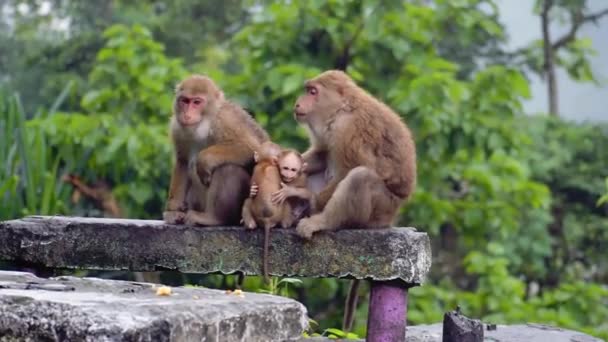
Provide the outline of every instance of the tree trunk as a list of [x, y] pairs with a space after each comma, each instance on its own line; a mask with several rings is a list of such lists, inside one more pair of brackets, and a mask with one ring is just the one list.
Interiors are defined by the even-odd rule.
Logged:
[[544, 70], [547, 84], [548, 96], [549, 114], [555, 116], [559, 116], [557, 85], [555, 70], [555, 63], [554, 54], [549, 29], [549, 11], [553, 4], [553, 0], [543, 0], [543, 7], [541, 15], [541, 21], [543, 38], [544, 60]]

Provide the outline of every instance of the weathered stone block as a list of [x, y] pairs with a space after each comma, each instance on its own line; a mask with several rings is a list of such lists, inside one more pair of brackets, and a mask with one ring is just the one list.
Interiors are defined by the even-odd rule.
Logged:
[[[248, 275], [261, 274], [263, 230], [248, 231], [242, 227], [196, 227], [180, 225], [166, 225], [163, 221], [34, 216], [0, 223], [0, 260], [5, 260], [57, 268], [78, 268], [111, 270], [126, 269], [133, 271], [147, 271], [167, 269], [196, 273], [220, 273], [228, 274], [240, 271]], [[276, 229], [272, 231], [269, 265], [271, 274], [285, 276], [324, 277], [347, 277], [382, 281], [398, 279], [413, 285], [422, 283], [431, 266], [431, 252], [429, 239], [426, 233], [417, 232], [412, 227], [370, 230], [351, 229], [319, 233], [309, 242], [298, 237], [293, 229]]]
[[28, 273], [0, 271], [0, 341], [191, 341], [293, 341], [299, 339], [307, 324], [306, 309], [300, 303], [287, 298], [262, 294], [244, 293], [243, 297], [221, 291], [202, 288], [172, 288], [172, 296], [157, 296], [152, 284], [89, 278], [63, 277], [47, 279], [38, 278]]

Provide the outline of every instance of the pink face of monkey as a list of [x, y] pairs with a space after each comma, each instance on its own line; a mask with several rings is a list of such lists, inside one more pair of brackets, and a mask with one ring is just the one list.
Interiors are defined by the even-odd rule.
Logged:
[[302, 160], [300, 156], [294, 153], [287, 153], [281, 157], [278, 161], [279, 169], [282, 181], [286, 183], [290, 183], [302, 174], [301, 173], [305, 171], [306, 165]]
[[182, 81], [176, 88], [176, 94], [174, 102], [174, 113], [178, 122], [183, 126], [193, 126], [200, 123], [205, 115], [213, 111], [223, 99], [223, 94], [219, 88], [208, 78], [203, 76], [195, 75]]

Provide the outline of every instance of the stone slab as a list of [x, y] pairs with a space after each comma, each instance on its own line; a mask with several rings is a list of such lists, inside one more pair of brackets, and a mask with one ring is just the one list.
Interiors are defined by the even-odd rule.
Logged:
[[[239, 271], [249, 275], [260, 275], [262, 262], [263, 230], [250, 231], [240, 227], [197, 227], [181, 225], [167, 225], [163, 221], [66, 217], [54, 216], [31, 216], [18, 220], [0, 222], [0, 260], [58, 268], [73, 268], [140, 271], [171, 270], [194, 273], [220, 273], [229, 274]], [[325, 277], [352, 278], [384, 281], [397, 279], [412, 285], [422, 284], [431, 266], [431, 250], [428, 235], [411, 228], [392, 228], [388, 229], [350, 229], [319, 233], [309, 242], [298, 237], [293, 229], [276, 229], [272, 230], [269, 262], [270, 274], [280, 276]]]
[[[602, 340], [580, 332], [560, 328], [541, 324], [527, 323], [529, 324], [500, 325], [496, 325], [496, 330], [487, 330], [487, 326], [484, 324], [484, 341], [501, 342], [602, 342]], [[412, 326], [407, 326], [406, 338], [406, 342], [441, 342], [443, 326], [440, 322], [435, 324]]]
[[299, 339], [308, 323], [305, 307], [296, 301], [287, 298], [262, 294], [244, 293], [242, 297], [222, 291], [203, 288], [172, 288], [171, 296], [157, 296], [152, 284], [89, 278], [63, 277], [43, 279], [28, 273], [0, 271], [0, 341], [229, 341], [293, 341]]

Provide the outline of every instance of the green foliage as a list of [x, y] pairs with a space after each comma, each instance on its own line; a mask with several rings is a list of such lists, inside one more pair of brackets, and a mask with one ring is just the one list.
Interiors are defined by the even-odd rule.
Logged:
[[[26, 115], [18, 95], [11, 96], [4, 92], [0, 92], [0, 144], [0, 160], [4, 161], [0, 169], [0, 220], [13, 218], [24, 215], [39, 214], [44, 215], [64, 213], [67, 211], [64, 200], [67, 190], [59, 180], [60, 168], [60, 157], [54, 153], [41, 129], [32, 129], [25, 119]], [[60, 96], [54, 107], [58, 106], [63, 96]], [[41, 111], [36, 115], [44, 115]]]
[[136, 122], [145, 119], [155, 123], [160, 122], [165, 122], [170, 112], [174, 86], [186, 73], [179, 59], [169, 59], [164, 54], [164, 47], [153, 39], [150, 32], [144, 27], [137, 25], [130, 28], [122, 25], [114, 25], [104, 32], [106, 43], [97, 55], [96, 64], [89, 77], [90, 91], [86, 93], [82, 100], [82, 108], [91, 113], [110, 113], [120, 117], [121, 121]]
[[[0, 160], [7, 161], [0, 168], [0, 219], [13, 218], [28, 213], [99, 214], [68, 203], [69, 189], [59, 181], [64, 172], [76, 173], [88, 181], [107, 179], [127, 217], [159, 218], [164, 203], [172, 158], [166, 123], [171, 107], [172, 87], [189, 70], [208, 74], [222, 86], [226, 94], [249, 109], [279, 144], [304, 149], [307, 145], [306, 133], [291, 117], [293, 103], [302, 90], [303, 81], [328, 68], [344, 68], [358, 83], [396, 110], [415, 133], [418, 158], [418, 187], [410, 203], [402, 211], [398, 222], [430, 233], [435, 254], [429, 282], [410, 291], [409, 323], [441, 322], [443, 313], [460, 305], [467, 315], [498, 323], [535, 321], [580, 330], [608, 339], [607, 291], [608, 267], [604, 260], [608, 233], [608, 126], [576, 123], [550, 118], [525, 116], [521, 104], [530, 94], [522, 69], [505, 63], [501, 48], [506, 38], [493, 0], [437, 1], [430, 7], [423, 1], [247, 1], [248, 11], [237, 0], [216, 4], [183, 0], [160, 7], [147, 1], [57, 4], [57, 11], [69, 14], [83, 35], [67, 35], [54, 48], [37, 49], [40, 42], [50, 38], [34, 26], [48, 22], [35, 16], [20, 19], [14, 42], [0, 30], [0, 42], [15, 43], [0, 64], [3, 69], [25, 70], [27, 66], [13, 56], [31, 44], [31, 61], [45, 60], [44, 68], [60, 71], [44, 82], [42, 94], [63, 91], [58, 98], [37, 99], [33, 78], [10, 76], [7, 83], [28, 91], [29, 106], [22, 110], [18, 96], [0, 95]], [[347, 280], [274, 278], [266, 289], [260, 277], [246, 277], [244, 289], [293, 297], [305, 303], [312, 317], [320, 321], [309, 334], [349, 339], [365, 335], [366, 291], [360, 301], [354, 334], [331, 328], [340, 325]], [[558, 61], [577, 81], [594, 79], [586, 61], [591, 52], [588, 42], [575, 39], [559, 55]], [[230, 277], [182, 275], [172, 283], [190, 282], [199, 285], [227, 288], [235, 286]], [[534, 72], [540, 72], [541, 45], [523, 51]], [[111, 5], [118, 9], [113, 16], [97, 16]], [[562, 0], [557, 9], [582, 3]], [[71, 50], [64, 47], [77, 37], [81, 39]], [[27, 109], [46, 103], [49, 111]], [[106, 28], [103, 38], [93, 33]], [[53, 59], [53, 52], [64, 53]]]
[[605, 181], [605, 188], [606, 194], [605, 194], [598, 199], [597, 205], [600, 206], [600, 205], [608, 203], [608, 178], [606, 178]]

